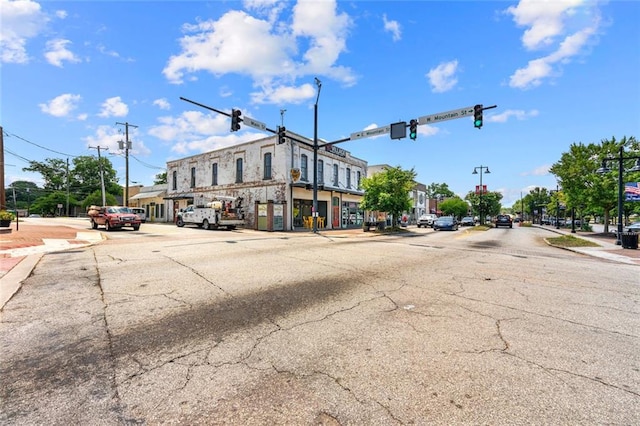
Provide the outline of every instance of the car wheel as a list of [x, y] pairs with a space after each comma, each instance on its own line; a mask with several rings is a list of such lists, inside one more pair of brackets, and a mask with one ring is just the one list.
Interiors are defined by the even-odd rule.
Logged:
[[182, 218], [178, 218], [176, 222], [176, 224], [178, 227], [182, 227], [184, 226], [184, 222]]
[[206, 230], [210, 229], [210, 225], [208, 220], [206, 219], [204, 219], [202, 225], [203, 229], [208, 229]]

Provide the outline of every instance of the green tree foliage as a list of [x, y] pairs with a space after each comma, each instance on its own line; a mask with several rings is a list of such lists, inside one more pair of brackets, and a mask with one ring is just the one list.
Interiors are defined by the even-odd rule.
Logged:
[[[36, 212], [45, 215], [50, 215], [63, 214], [66, 208], [67, 199], [67, 195], [66, 191], [55, 191], [35, 200], [30, 209], [32, 212]], [[69, 199], [69, 207], [73, 207], [81, 205], [74, 196], [70, 194]], [[61, 211], [57, 206], [60, 204], [64, 206]]]
[[7, 204], [13, 207], [14, 195], [15, 192], [16, 209], [30, 209], [31, 203], [44, 194], [44, 191], [34, 183], [29, 181], [14, 181], [6, 191]]
[[497, 192], [486, 192], [481, 196], [473, 191], [469, 191], [465, 197], [465, 199], [470, 203], [474, 215], [480, 217], [489, 215], [490, 216], [495, 216], [501, 213], [501, 201], [503, 197], [501, 193]]
[[455, 196], [454, 192], [450, 190], [446, 183], [436, 183], [434, 182], [427, 186], [426, 191], [426, 195], [428, 199], [434, 199], [438, 196], [441, 196], [443, 198], [450, 198]]
[[153, 184], [156, 185], [167, 184], [167, 172], [162, 172], [164, 173], [159, 173], [155, 175], [154, 182]]
[[464, 200], [459, 197], [455, 196], [442, 201], [437, 207], [442, 211], [443, 215], [452, 216], [459, 218], [467, 215], [469, 210], [469, 204]]
[[362, 179], [362, 187], [365, 192], [362, 200], [360, 206], [363, 210], [388, 212], [393, 216], [394, 221], [399, 218], [402, 212], [410, 210], [412, 206], [412, 201], [409, 196], [409, 192], [415, 184], [416, 173], [413, 169], [409, 170], [405, 170], [399, 167], [390, 167], [369, 177]]
[[[73, 194], [75, 200], [84, 199], [94, 191], [102, 191], [101, 172], [101, 166], [104, 174], [105, 189], [106, 193], [116, 196], [122, 195], [123, 190], [118, 181], [116, 172], [108, 158], [88, 156], [80, 156], [74, 158], [70, 166], [66, 160], [49, 158], [42, 162], [31, 161], [28, 167], [22, 170], [40, 173], [45, 183], [43, 193], [52, 195], [58, 191]], [[47, 210], [51, 196], [42, 202], [43, 213], [47, 214], [54, 212]], [[63, 204], [66, 206], [66, 194]]]
[[[558, 178], [568, 209], [575, 208], [579, 211], [597, 213], [602, 210], [605, 222], [605, 232], [609, 232], [608, 225], [611, 211], [617, 209], [618, 177], [617, 161], [609, 161], [605, 164], [611, 169], [609, 173], [601, 174], [596, 171], [602, 166], [602, 160], [606, 158], [619, 158], [620, 146], [625, 150], [625, 157], [640, 155], [640, 145], [634, 137], [623, 137], [619, 142], [614, 136], [609, 140], [602, 140], [599, 144], [591, 143], [587, 145], [580, 143], [572, 144], [568, 152], [562, 154], [561, 159], [552, 165], [549, 171]], [[640, 173], [627, 173], [622, 179], [626, 182], [640, 179]], [[640, 208], [639, 203], [626, 203], [627, 212]], [[622, 169], [630, 169], [634, 164], [633, 160], [625, 160]]]
[[68, 167], [66, 161], [62, 159], [55, 159], [47, 158], [44, 162], [30, 161], [29, 166], [22, 169], [24, 171], [39, 173], [42, 177], [44, 181], [44, 189], [48, 191], [56, 191], [66, 189], [67, 181], [67, 171]]
[[[96, 190], [87, 196], [82, 202], [82, 207], [85, 209], [92, 205], [102, 206], [102, 190]], [[106, 205], [117, 205], [117, 200], [115, 196], [110, 193], [106, 193], [105, 196]]]

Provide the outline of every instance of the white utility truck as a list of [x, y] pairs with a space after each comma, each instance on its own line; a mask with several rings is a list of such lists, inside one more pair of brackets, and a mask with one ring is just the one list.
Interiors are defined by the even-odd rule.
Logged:
[[243, 206], [242, 207], [243, 197], [216, 196], [212, 201], [202, 205], [190, 205], [185, 209], [181, 209], [178, 213], [176, 221], [176, 225], [179, 227], [190, 224], [206, 229], [216, 229], [220, 227], [224, 227], [230, 230], [234, 229], [245, 224]]

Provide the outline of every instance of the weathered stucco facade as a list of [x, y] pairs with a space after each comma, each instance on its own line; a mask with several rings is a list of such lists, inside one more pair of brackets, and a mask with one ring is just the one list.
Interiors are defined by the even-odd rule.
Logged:
[[[165, 198], [168, 221], [174, 221], [176, 212], [190, 204], [204, 204], [217, 195], [244, 197], [246, 228], [257, 228], [256, 203], [271, 202], [284, 205], [285, 230], [290, 230], [309, 227], [309, 218], [312, 214], [314, 164], [313, 159], [313, 141], [287, 131], [286, 143], [277, 144], [277, 135], [168, 162], [167, 167], [167, 194]], [[367, 162], [351, 156], [349, 152], [334, 146], [321, 146], [318, 150], [318, 228], [331, 229], [362, 226], [362, 213], [358, 208], [363, 192], [359, 185], [360, 181], [366, 174]]]

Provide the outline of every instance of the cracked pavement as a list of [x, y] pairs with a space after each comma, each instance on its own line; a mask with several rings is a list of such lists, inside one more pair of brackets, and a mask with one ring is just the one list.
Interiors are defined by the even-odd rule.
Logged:
[[638, 266], [616, 264], [549, 247], [542, 240], [543, 232], [532, 227], [479, 233], [432, 233], [409, 237], [385, 235], [363, 239], [253, 232], [185, 234], [185, 238], [119, 239], [84, 249], [45, 255], [20, 290], [3, 310], [0, 325], [0, 370], [1, 398], [0, 422], [7, 424], [324, 424], [635, 424], [640, 416], [640, 283]]

